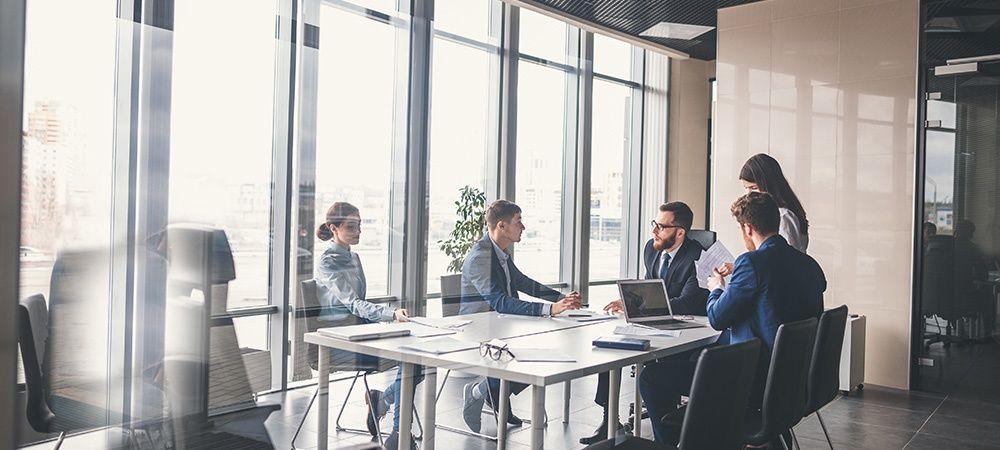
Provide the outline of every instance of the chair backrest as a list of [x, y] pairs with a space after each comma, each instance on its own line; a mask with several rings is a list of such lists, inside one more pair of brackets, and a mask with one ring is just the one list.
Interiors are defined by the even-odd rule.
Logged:
[[[376, 370], [381, 371], [393, 367], [395, 363], [387, 360], [383, 362], [378, 360], [378, 364], [372, 363], [371, 358], [366, 358], [352, 352], [330, 348], [330, 354], [331, 364], [330, 371]], [[305, 319], [307, 332], [314, 332], [321, 327], [330, 327], [349, 326], [364, 323], [359, 317], [349, 314], [337, 320], [325, 320], [321, 322], [318, 314], [308, 313]], [[300, 282], [300, 292], [302, 303], [307, 312], [311, 309], [315, 310], [321, 307], [316, 280], [311, 279]], [[318, 349], [316, 345], [307, 345], [307, 360], [310, 367], [314, 370], [318, 369]]]
[[51, 425], [55, 417], [48, 406], [44, 389], [42, 370], [42, 363], [47, 335], [47, 308], [44, 297], [40, 294], [36, 294], [21, 301], [17, 308], [19, 327], [19, 337], [18, 341], [20, 348], [27, 392], [26, 409], [26, 418], [30, 426], [37, 432], [51, 432]]
[[817, 318], [809, 318], [804, 320], [783, 324], [778, 329], [773, 349], [765, 386], [762, 408], [762, 435], [772, 437], [791, 428], [803, 418], [805, 409], [807, 377], [816, 334]]
[[848, 309], [846, 304], [836, 308], [825, 311], [819, 319], [814, 348], [808, 376], [807, 404], [805, 415], [811, 414], [832, 401], [836, 396], [839, 390], [839, 376], [841, 355], [848, 314]]
[[697, 362], [688, 403], [681, 429], [678, 449], [738, 449], [742, 447], [743, 427], [747, 405], [756, 372], [761, 343], [758, 338], [737, 344], [715, 347], [703, 350]]
[[716, 242], [717, 238], [716, 232], [708, 230], [691, 229], [686, 234], [687, 238], [696, 241], [705, 251]]

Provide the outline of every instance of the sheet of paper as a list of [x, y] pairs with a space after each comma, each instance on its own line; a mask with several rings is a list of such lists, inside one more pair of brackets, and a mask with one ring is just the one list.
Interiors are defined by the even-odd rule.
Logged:
[[620, 335], [637, 336], [673, 337], [677, 337], [681, 335], [681, 330], [660, 330], [652, 328], [631, 324], [630, 325], [618, 326], [614, 329], [614, 334]]
[[430, 327], [449, 329], [459, 329], [464, 326], [469, 324], [473, 321], [450, 317], [446, 318], [409, 317], [410, 322]]
[[442, 354], [471, 349], [480, 347], [478, 343], [470, 342], [460, 341], [451, 337], [442, 337], [423, 341], [417, 344], [409, 344], [401, 345], [400, 348], [415, 351], [436, 354]]
[[709, 249], [702, 252], [700, 257], [695, 263], [699, 286], [706, 289], [708, 288], [708, 280], [712, 275], [714, 268], [726, 263], [733, 263], [735, 259], [730, 251], [724, 245], [721, 241], [716, 241]]
[[449, 335], [457, 333], [459, 330], [448, 329], [426, 326], [415, 323], [402, 323], [401, 326], [410, 330], [410, 335], [421, 338], [440, 336]]
[[515, 360], [522, 362], [576, 362], [576, 359], [561, 352], [560, 350], [552, 348], [511, 348], [510, 351], [514, 356]]
[[588, 322], [606, 320], [615, 319], [617, 316], [605, 314], [604, 313], [587, 310], [567, 310], [555, 316], [557, 318], [563, 318], [579, 322]]

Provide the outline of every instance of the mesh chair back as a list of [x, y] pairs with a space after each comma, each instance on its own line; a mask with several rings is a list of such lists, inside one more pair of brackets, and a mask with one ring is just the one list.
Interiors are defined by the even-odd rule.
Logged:
[[[364, 358], [355, 353], [339, 349], [331, 348], [329, 352], [331, 361], [330, 371], [384, 371], [395, 366], [395, 362], [384, 360], [375, 361], [371, 358]], [[319, 314], [307, 313], [305, 320], [307, 332], [315, 332], [321, 327], [336, 327], [356, 325], [366, 323], [360, 318], [353, 315], [347, 315], [336, 320], [326, 321], [318, 320]], [[300, 293], [303, 305], [307, 312], [320, 310], [321, 306], [319, 300], [315, 278], [300, 282]], [[308, 363], [312, 369], [318, 370], [318, 349], [316, 345], [307, 345], [307, 352]]]
[[839, 388], [839, 377], [841, 353], [848, 314], [848, 309], [846, 304], [826, 311], [820, 316], [814, 348], [809, 370], [806, 415], [811, 414], [832, 401], [837, 395]]
[[19, 342], [27, 392], [26, 417], [30, 426], [37, 432], [50, 432], [55, 418], [48, 405], [43, 387], [41, 364], [43, 357], [47, 335], [47, 309], [43, 295], [37, 294], [21, 301], [17, 308], [19, 327]]
[[686, 233], [686, 237], [695, 241], [705, 250], [712, 246], [716, 242], [717, 238], [716, 232], [708, 230], [703, 230], [691, 229]]
[[790, 429], [802, 419], [805, 409], [807, 377], [817, 329], [817, 318], [810, 318], [804, 320], [783, 324], [778, 328], [766, 382], [762, 406], [761, 429], [757, 435], [769, 441], [778, 434]]
[[758, 338], [737, 344], [715, 347], [703, 350], [697, 362], [688, 403], [681, 428], [679, 449], [738, 449], [742, 447], [742, 434], [746, 408], [756, 372], [761, 343]]

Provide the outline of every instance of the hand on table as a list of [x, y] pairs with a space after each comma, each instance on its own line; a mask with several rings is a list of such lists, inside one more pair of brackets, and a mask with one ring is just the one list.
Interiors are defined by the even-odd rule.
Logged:
[[569, 310], [575, 310], [580, 308], [580, 302], [578, 294], [576, 298], [568, 296], [552, 304], [550, 314], [554, 316], [564, 311]]
[[623, 311], [623, 303], [621, 299], [618, 299], [611, 302], [604, 307], [604, 311], [607, 313], [619, 313]]
[[407, 322], [409, 321], [407, 309], [398, 309], [394, 311], [394, 320], [398, 322]]

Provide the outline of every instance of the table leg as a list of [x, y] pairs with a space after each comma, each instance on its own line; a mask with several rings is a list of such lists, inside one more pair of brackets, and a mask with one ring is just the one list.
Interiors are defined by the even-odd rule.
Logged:
[[424, 372], [425, 376], [424, 387], [425, 398], [424, 403], [423, 450], [434, 450], [436, 422], [436, 396], [437, 388], [436, 373], [436, 368], [432, 367], [425, 367]]
[[500, 380], [499, 404], [499, 408], [496, 412], [497, 422], [497, 450], [505, 450], [507, 445], [508, 425], [508, 416], [507, 412], [509, 408], [510, 398], [510, 388], [508, 380]]
[[564, 387], [563, 423], [568, 425], [569, 421], [570, 408], [571, 390], [571, 381], [566, 381]]
[[608, 438], [614, 438], [617, 432], [617, 428], [619, 415], [619, 411], [621, 376], [621, 367], [610, 370], [609, 384], [608, 419]]
[[409, 363], [401, 363], [402, 367], [400, 393], [400, 402], [398, 406], [400, 413], [398, 436], [399, 449], [409, 449], [411, 444], [411, 435], [413, 403], [414, 373], [414, 365]]
[[539, 385], [534, 385], [532, 390], [531, 433], [530, 445], [532, 449], [543, 449], [545, 419], [544, 421], [545, 405], [545, 386]]
[[633, 413], [633, 435], [638, 438], [641, 437], [642, 400], [639, 387], [639, 383], [641, 372], [644, 366], [642, 362], [635, 365], [635, 373]]
[[319, 399], [318, 425], [317, 428], [318, 450], [327, 450], [328, 441], [329, 401], [328, 393], [329, 389], [329, 348], [321, 345], [318, 348], [318, 376], [317, 395]]

